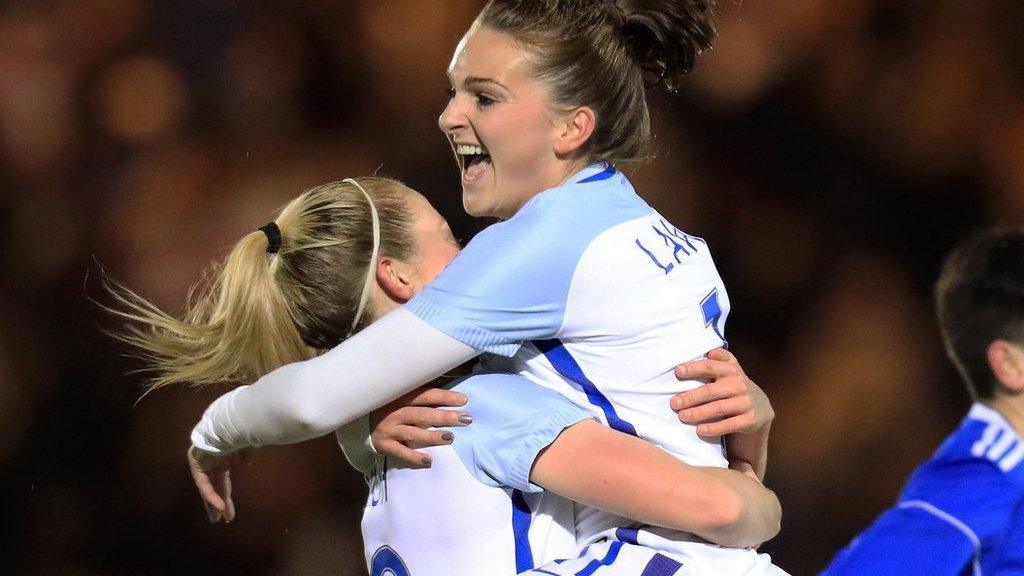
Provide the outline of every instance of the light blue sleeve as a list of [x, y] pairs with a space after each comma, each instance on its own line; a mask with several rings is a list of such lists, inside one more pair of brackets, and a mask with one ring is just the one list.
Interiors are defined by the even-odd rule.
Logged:
[[541, 488], [529, 482], [530, 471], [538, 454], [553, 442], [564, 429], [578, 422], [593, 418], [592, 414], [576, 406], [560, 395], [518, 376], [506, 374], [482, 374], [469, 377], [452, 388], [468, 396], [469, 402], [463, 409], [473, 416], [473, 424], [455, 431], [454, 449], [469, 472], [485, 485], [511, 488], [525, 492], [540, 492]]
[[556, 338], [563, 322], [570, 285], [579, 260], [593, 239], [612, 226], [651, 212], [650, 207], [637, 197], [621, 173], [612, 178], [592, 183], [572, 184], [544, 192], [535, 197], [510, 220], [492, 225], [478, 234], [433, 283], [406, 304], [406, 308], [441, 331], [480, 351], [511, 357], [525, 341]]

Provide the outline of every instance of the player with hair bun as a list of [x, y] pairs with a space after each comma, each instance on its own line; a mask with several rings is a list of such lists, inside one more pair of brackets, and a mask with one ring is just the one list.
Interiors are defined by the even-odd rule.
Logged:
[[[213, 481], [223, 476], [229, 454], [251, 446], [290, 443], [330, 433], [458, 365], [482, 355], [483, 371], [514, 373], [555, 392], [615, 430], [650, 441], [688, 465], [746, 469], [763, 479], [768, 430], [774, 414], [766, 398], [746, 390], [701, 387], [699, 381], [678, 382], [673, 371], [679, 359], [699, 359], [722, 345], [729, 300], [704, 240], [676, 228], [645, 203], [615, 165], [644, 158], [650, 137], [644, 75], [673, 89], [714, 36], [711, 1], [643, 1], [625, 7], [603, 0], [493, 0], [485, 6], [457, 48], [448, 72], [452, 85], [451, 98], [438, 123], [453, 144], [462, 174], [463, 204], [469, 214], [502, 219], [479, 234], [438, 278], [407, 302], [322, 356], [278, 369], [215, 400], [192, 433], [193, 453]], [[658, 528], [583, 505], [576, 507], [576, 536], [584, 550], [580, 558], [541, 568], [544, 573], [667, 574], [780, 574], [767, 557], [749, 549], [714, 547], [692, 532]], [[679, 389], [692, 390], [673, 407], [688, 407], [684, 426], [669, 404]], [[208, 503], [224, 503], [208, 483], [202, 490]], [[524, 557], [521, 569], [535, 566], [534, 558]]]

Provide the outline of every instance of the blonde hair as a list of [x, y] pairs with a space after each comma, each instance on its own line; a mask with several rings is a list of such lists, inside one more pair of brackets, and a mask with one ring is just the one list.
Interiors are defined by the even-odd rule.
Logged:
[[[174, 383], [200, 384], [249, 382], [287, 363], [308, 359], [335, 346], [370, 322], [374, 311], [368, 308], [353, 328], [354, 320], [374, 248], [372, 207], [355, 182], [333, 182], [306, 191], [286, 205], [274, 221], [281, 231], [281, 248], [275, 255], [267, 252], [269, 237], [259, 229], [247, 235], [236, 244], [229, 255], [190, 290], [185, 311], [181, 317], [171, 316], [123, 285], [107, 278], [103, 283], [116, 302], [105, 309], [132, 322], [112, 335], [136, 348], [152, 377], [146, 392]], [[412, 191], [398, 181], [382, 178], [358, 178], [358, 183], [369, 195], [380, 216], [380, 256], [409, 260], [416, 253], [411, 231], [414, 215], [407, 202]]]

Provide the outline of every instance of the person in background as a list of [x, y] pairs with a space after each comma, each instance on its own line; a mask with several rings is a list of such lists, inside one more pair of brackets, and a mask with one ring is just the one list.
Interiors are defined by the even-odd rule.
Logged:
[[932, 458], [913, 473], [896, 505], [887, 511], [834, 558], [821, 576], [912, 574], [934, 576], [1004, 576], [1024, 574], [1024, 394], [1024, 228], [988, 231], [966, 241], [949, 255], [935, 288], [938, 321], [948, 355], [959, 371], [974, 402], [959, 428], [942, 444]]

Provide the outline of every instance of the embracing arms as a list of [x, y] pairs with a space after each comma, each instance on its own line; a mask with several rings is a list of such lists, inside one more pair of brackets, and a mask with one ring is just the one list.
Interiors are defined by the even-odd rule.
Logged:
[[[673, 409], [687, 412], [679, 419], [696, 426], [705, 435], [729, 434], [746, 443], [747, 451], [730, 449], [730, 469], [692, 466], [678, 460], [648, 442], [612, 430], [593, 421], [584, 421], [564, 430], [536, 459], [529, 480], [557, 494], [645, 523], [694, 533], [716, 544], [734, 547], [754, 547], [778, 534], [781, 511], [777, 497], [760, 483], [753, 464], [743, 458], [756, 462], [762, 475], [764, 470], [767, 430], [775, 414], [762, 390], [746, 376], [733, 355], [723, 350], [714, 350], [708, 358], [683, 365], [676, 371], [681, 380], [700, 380], [706, 384], [672, 400]], [[427, 389], [412, 393], [371, 415], [373, 445], [379, 451], [419, 468], [427, 465], [415, 448], [451, 443], [440, 438], [442, 431], [427, 427], [452, 427], [465, 413], [433, 409], [437, 406], [464, 406], [466, 397], [455, 391]], [[359, 435], [342, 444], [348, 453], [364, 449]]]
[[731, 469], [688, 465], [644, 440], [609, 429], [594, 421], [582, 422], [565, 430], [535, 461], [530, 480], [557, 494], [643, 523], [691, 532], [715, 544], [732, 547], [756, 547], [775, 536], [780, 531], [781, 507], [776, 495], [761, 484], [766, 467], [768, 429], [775, 413], [763, 391], [747, 377], [733, 354], [717, 348], [705, 359], [681, 365], [675, 371], [680, 380], [702, 380], [705, 385], [672, 398], [671, 405], [683, 422], [696, 425], [700, 434], [708, 436], [725, 435]]
[[[767, 466], [768, 434], [776, 413], [767, 396], [745, 373], [734, 354], [724, 349], [714, 349], [705, 358], [681, 364], [674, 369], [678, 379], [703, 381], [703, 386], [675, 395], [669, 403], [683, 423], [696, 426], [701, 436], [723, 436], [731, 468], [743, 471], [748, 464], [760, 480], [764, 479]], [[440, 407], [459, 407], [466, 404], [465, 396], [457, 392], [438, 389], [424, 389], [410, 393], [369, 415], [369, 427], [372, 432], [370, 445], [378, 452], [398, 459], [413, 467], [429, 466], [423, 459], [425, 455], [414, 450], [419, 448], [450, 443], [441, 439], [442, 432], [430, 428], [466, 425], [473, 420], [461, 411], [436, 409]], [[360, 427], [352, 426], [342, 441], [342, 447], [351, 460], [364, 450], [366, 421]], [[354, 467], [367, 471], [353, 462]]]
[[570, 426], [536, 458], [530, 477], [532, 482], [569, 499], [586, 504], [647, 524], [691, 532], [716, 544], [733, 547], [755, 547], [775, 536], [780, 529], [781, 507], [775, 494], [763, 486], [753, 475], [722, 468], [690, 466], [648, 442], [610, 429], [592, 420]]
[[398, 309], [382, 318], [334, 349], [314, 359], [282, 367], [266, 375], [254, 384], [237, 388], [217, 399], [207, 410], [192, 432], [188, 459], [192, 475], [211, 521], [231, 521], [236, 513], [231, 499], [230, 458], [234, 452], [263, 445], [295, 443], [327, 434], [353, 421], [357, 418], [478, 355], [476, 350], [444, 334], [404, 309]]
[[444, 334], [404, 309], [397, 309], [325, 354], [310, 360], [285, 366], [268, 374], [251, 386], [242, 386], [220, 397], [209, 407], [192, 433], [192, 445], [211, 456], [223, 456], [241, 449], [270, 444], [289, 444], [325, 435], [478, 355], [476, 350]]

